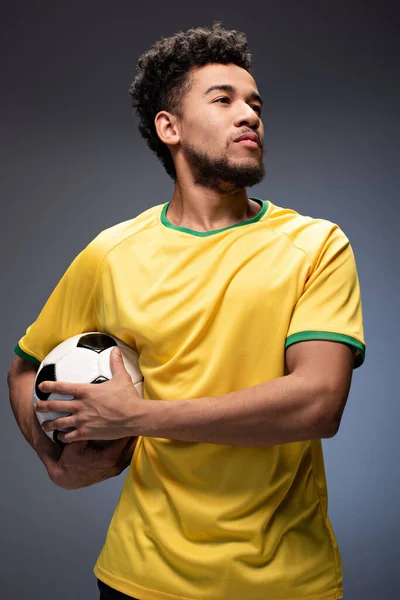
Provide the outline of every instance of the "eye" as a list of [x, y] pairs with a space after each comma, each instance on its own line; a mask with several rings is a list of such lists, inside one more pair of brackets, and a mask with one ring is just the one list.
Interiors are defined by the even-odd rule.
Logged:
[[[253, 105], [252, 107], [258, 114], [260, 117], [262, 110], [261, 112], [261, 107], [258, 105]], [[227, 97], [222, 97], [217, 99], [213, 102], [218, 102], [225, 101], [230, 102], [230, 99]]]

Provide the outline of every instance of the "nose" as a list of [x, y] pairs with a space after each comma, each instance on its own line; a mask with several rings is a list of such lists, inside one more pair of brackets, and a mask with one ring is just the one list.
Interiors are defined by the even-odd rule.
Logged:
[[254, 109], [245, 102], [242, 102], [240, 108], [237, 113], [235, 121], [235, 126], [239, 127], [243, 125], [247, 125], [253, 129], [253, 130], [257, 130], [260, 126], [261, 121], [260, 117]]

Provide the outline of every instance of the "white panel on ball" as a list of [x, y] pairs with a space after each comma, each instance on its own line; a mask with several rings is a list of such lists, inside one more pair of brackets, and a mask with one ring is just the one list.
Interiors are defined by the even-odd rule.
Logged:
[[[95, 351], [85, 348], [75, 347], [73, 352], [69, 352], [60, 359], [56, 364], [56, 377], [58, 381], [65, 381], [77, 383], [90, 383], [96, 379], [99, 375], [105, 375], [100, 371], [99, 357], [100, 355]], [[108, 351], [104, 350], [101, 354]]]

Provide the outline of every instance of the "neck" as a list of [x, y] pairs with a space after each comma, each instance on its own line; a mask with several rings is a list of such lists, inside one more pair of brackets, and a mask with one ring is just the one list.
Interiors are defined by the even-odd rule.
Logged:
[[249, 200], [245, 189], [225, 193], [197, 186], [187, 186], [177, 181], [172, 199], [167, 212], [167, 218], [174, 225], [188, 228], [198, 231], [205, 232], [230, 226], [253, 218], [260, 210], [259, 204], [253, 200]]

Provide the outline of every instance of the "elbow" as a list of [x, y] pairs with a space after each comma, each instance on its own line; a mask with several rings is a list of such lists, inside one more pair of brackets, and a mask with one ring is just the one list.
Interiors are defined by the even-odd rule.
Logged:
[[319, 430], [322, 438], [332, 438], [338, 433], [345, 406], [347, 401], [347, 395], [338, 395], [337, 391], [331, 390], [325, 390], [319, 397], [317, 405], [317, 410], [315, 411], [317, 424], [316, 426]]
[[338, 433], [339, 426], [334, 420], [325, 418], [320, 418], [317, 422], [317, 424], [314, 423], [313, 433], [317, 432], [319, 435], [313, 437], [324, 438], [332, 438]]
[[340, 427], [332, 424], [329, 428], [325, 428], [323, 431], [323, 435], [320, 437], [325, 438], [333, 438], [337, 433], [339, 428]]
[[350, 391], [351, 375], [347, 378], [345, 376], [339, 381], [335, 381], [329, 385], [326, 381], [325, 383], [325, 389], [320, 396], [320, 412], [325, 423], [325, 437], [330, 438], [334, 437], [338, 433]]
[[309, 439], [318, 438], [331, 438], [335, 436], [338, 430], [338, 426], [331, 421], [331, 420], [324, 419], [320, 419], [316, 422], [314, 421], [311, 433], [313, 437]]

